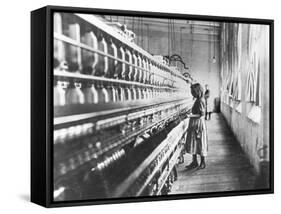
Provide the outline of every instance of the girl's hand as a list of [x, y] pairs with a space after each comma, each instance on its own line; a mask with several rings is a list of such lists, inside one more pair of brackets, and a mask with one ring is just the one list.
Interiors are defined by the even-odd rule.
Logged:
[[189, 114], [188, 117], [191, 118], [199, 118], [202, 117], [198, 114]]

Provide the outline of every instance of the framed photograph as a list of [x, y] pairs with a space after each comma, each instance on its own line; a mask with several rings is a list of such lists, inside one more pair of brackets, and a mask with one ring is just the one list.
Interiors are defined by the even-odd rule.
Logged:
[[31, 201], [46, 207], [50, 207], [179, 199], [273, 193], [273, 134], [274, 130], [273, 113], [273, 34], [274, 20], [194, 15], [51, 6], [31, 11]]

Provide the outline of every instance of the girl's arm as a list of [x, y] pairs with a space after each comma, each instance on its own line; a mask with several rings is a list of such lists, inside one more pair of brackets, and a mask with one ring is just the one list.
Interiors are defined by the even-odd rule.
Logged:
[[202, 116], [199, 114], [190, 114], [186, 117], [193, 118], [200, 118]]
[[198, 107], [199, 113], [197, 114], [192, 114], [192, 113], [188, 115], [188, 117], [193, 118], [199, 118], [205, 115], [205, 103], [201, 100], [199, 100], [198, 103]]

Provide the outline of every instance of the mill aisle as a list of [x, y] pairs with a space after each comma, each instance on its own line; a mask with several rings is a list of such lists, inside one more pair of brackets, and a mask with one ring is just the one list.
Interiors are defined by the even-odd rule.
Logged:
[[[192, 156], [188, 154], [184, 155], [185, 160], [184, 163], [177, 166], [178, 178], [172, 185], [172, 191], [168, 194], [178, 194], [191, 193], [210, 192], [233, 191], [254, 189], [254, 185], [256, 177], [255, 174], [254, 169], [241, 149], [238, 143], [226, 123], [221, 114], [212, 114], [212, 119], [207, 122], [208, 135], [209, 143], [207, 161], [207, 167], [202, 170], [196, 170], [198, 169], [188, 171], [185, 166], [191, 163]], [[199, 157], [198, 159], [200, 164]]]

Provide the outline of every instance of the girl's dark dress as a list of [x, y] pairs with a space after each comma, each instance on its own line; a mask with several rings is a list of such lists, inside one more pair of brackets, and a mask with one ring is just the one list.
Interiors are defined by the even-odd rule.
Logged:
[[198, 154], [202, 156], [207, 156], [208, 145], [207, 138], [207, 131], [204, 117], [205, 115], [205, 103], [203, 98], [198, 98], [194, 103], [192, 109], [192, 114], [196, 114], [201, 116], [199, 118], [195, 118], [191, 117], [189, 122], [189, 126], [187, 134], [186, 145], [186, 149], [187, 153], [189, 153], [193, 155]]

